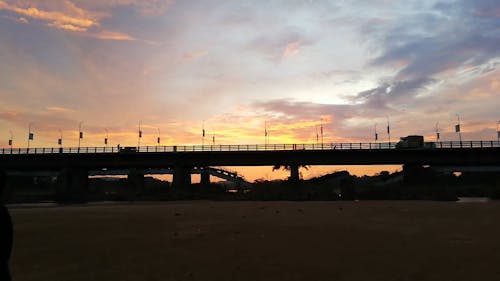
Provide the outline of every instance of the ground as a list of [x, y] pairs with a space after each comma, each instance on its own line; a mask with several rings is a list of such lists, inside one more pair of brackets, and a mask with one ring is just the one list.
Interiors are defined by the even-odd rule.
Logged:
[[10, 207], [15, 225], [15, 243], [11, 265], [14, 281], [40, 280], [107, 280], [239, 280], [420, 280], [500, 280], [500, 202], [476, 203], [385, 201], [340, 202], [241, 202], [180, 201], [155, 203], [106, 204], [54, 207]]

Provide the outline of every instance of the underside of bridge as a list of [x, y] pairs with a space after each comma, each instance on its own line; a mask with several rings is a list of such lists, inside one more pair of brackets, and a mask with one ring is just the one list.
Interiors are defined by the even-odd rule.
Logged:
[[61, 170], [57, 179], [56, 202], [63, 203], [82, 203], [87, 201], [88, 171], [84, 169], [72, 168], [68, 168]]

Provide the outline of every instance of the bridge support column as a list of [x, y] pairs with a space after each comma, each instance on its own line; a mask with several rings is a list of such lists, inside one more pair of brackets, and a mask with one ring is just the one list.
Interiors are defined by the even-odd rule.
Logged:
[[406, 184], [413, 183], [418, 183], [425, 179], [424, 170], [423, 166], [419, 165], [411, 164], [404, 164], [403, 167], [403, 179]]
[[61, 203], [83, 203], [87, 201], [88, 181], [88, 172], [86, 169], [76, 168], [66, 168], [61, 171], [58, 177], [57, 182], [56, 198], [56, 202]]
[[173, 179], [172, 186], [174, 189], [178, 189], [187, 188], [191, 185], [191, 167], [179, 166], [175, 166], [174, 169]]
[[205, 187], [210, 185], [210, 178], [209, 167], [203, 167], [202, 171], [201, 169], [200, 180], [200, 185]]
[[123, 188], [125, 189], [123, 193], [124, 199], [130, 200], [134, 200], [141, 196], [143, 194], [144, 188], [144, 173], [143, 169], [137, 168], [131, 168], [127, 176], [127, 183], [125, 187]]
[[290, 165], [290, 176], [289, 180], [292, 182], [299, 182], [299, 165], [295, 164], [291, 164], [293, 165]]

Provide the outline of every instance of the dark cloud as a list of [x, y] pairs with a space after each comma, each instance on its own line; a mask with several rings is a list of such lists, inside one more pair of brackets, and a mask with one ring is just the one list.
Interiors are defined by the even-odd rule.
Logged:
[[432, 77], [445, 71], [457, 69], [463, 67], [479, 67], [500, 56], [500, 12], [500, 1], [464, 1], [449, 3], [439, 3], [426, 13], [415, 13], [408, 17], [399, 19], [390, 23], [385, 23], [383, 34], [377, 34], [377, 42], [384, 51], [372, 61], [372, 65], [378, 66], [397, 65], [404, 65], [396, 75], [396, 79], [405, 79], [419, 77]]
[[361, 92], [351, 98], [352, 101], [357, 103], [362, 102], [362, 105], [370, 109], [383, 110], [389, 110], [388, 106], [391, 104], [400, 103], [411, 103], [420, 90], [425, 89], [426, 86], [435, 82], [434, 78], [422, 77], [417, 79], [397, 81], [390, 83], [383, 83], [378, 87]]

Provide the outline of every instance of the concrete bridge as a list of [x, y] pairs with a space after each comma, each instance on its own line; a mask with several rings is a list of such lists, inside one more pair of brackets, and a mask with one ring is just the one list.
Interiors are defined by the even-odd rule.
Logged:
[[426, 165], [435, 166], [468, 166], [481, 167], [500, 166], [500, 143], [496, 141], [468, 141], [466, 142], [439, 142], [432, 148], [396, 149], [393, 143], [344, 143], [308, 144], [237, 145], [201, 146], [170, 146], [111, 148], [101, 147], [65, 148], [4, 149], [0, 151], [0, 169], [8, 172], [19, 171], [58, 171], [63, 187], [69, 192], [84, 189], [87, 179], [89, 170], [113, 170], [128, 169], [130, 181], [140, 183], [147, 169], [167, 169], [173, 173], [173, 188], [181, 188], [191, 184], [190, 176], [194, 168], [200, 171], [202, 180], [207, 177], [208, 173], [203, 174], [203, 169], [210, 171], [208, 167], [221, 166], [265, 166], [284, 165], [290, 168], [290, 181], [299, 181], [299, 166], [304, 165], [386, 165], [390, 164], [403, 165], [405, 170]]

